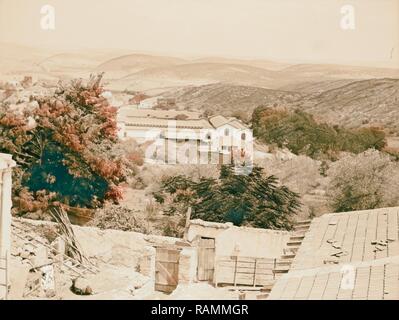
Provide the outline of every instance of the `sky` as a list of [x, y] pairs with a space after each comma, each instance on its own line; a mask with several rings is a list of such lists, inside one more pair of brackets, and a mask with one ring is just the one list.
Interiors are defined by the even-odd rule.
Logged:
[[[185, 56], [217, 56], [247, 58], [257, 58], [291, 62], [335, 63], [378, 66], [399, 67], [399, 0], [83, 0], [0, 0], [0, 42], [4, 42], [63, 50], [74, 50], [83, 48], [106, 49], [128, 49], [132, 51]], [[43, 16], [40, 11], [44, 5], [52, 5], [55, 10], [55, 30], [44, 30], [40, 27]], [[346, 5], [354, 6], [355, 29], [341, 29], [341, 22], [343, 15], [341, 8]]]

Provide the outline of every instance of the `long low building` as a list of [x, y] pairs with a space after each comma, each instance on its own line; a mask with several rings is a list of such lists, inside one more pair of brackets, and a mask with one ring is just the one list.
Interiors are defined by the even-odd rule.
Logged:
[[342, 213], [327, 214], [312, 220], [309, 230], [307, 231], [288, 272], [281, 277], [274, 285], [268, 299], [312, 299], [319, 300], [323, 299], [334, 300], [338, 299], [399, 300], [399, 294], [399, 207], [372, 210]]
[[[229, 158], [233, 157], [234, 154], [238, 154], [244, 158], [244, 155], [252, 155], [252, 131], [238, 119], [231, 117], [229, 118], [219, 115], [207, 118], [196, 112], [172, 110], [148, 110], [138, 109], [127, 105], [119, 110], [117, 119], [120, 139], [127, 139], [132, 138], [141, 144], [150, 141], [155, 141], [163, 147], [167, 144], [169, 148], [166, 153], [179, 148], [179, 144], [184, 144], [193, 146], [195, 153], [208, 154], [217, 154]], [[154, 159], [159, 155], [154, 154]], [[169, 159], [169, 156], [164, 156]]]

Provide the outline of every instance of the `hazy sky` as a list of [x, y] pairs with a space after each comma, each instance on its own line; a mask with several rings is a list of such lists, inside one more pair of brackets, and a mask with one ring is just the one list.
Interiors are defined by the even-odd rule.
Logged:
[[[262, 58], [286, 61], [298, 61], [382, 65], [399, 67], [399, 0], [198, 0], [0, 0], [0, 41], [36, 46], [43, 46], [62, 49], [93, 48], [120, 48], [137, 51], [167, 54], [200, 55], [214, 55], [231, 57]], [[55, 30], [42, 30], [40, 26], [41, 17], [40, 8], [47, 3], [55, 7]], [[349, 4], [355, 7], [355, 30], [343, 30], [340, 26], [341, 17], [341, 7]]]

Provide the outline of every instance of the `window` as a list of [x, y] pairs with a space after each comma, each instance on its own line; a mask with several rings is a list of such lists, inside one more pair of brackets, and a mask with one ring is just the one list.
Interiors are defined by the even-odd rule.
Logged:
[[229, 130], [227, 127], [224, 131], [225, 136], [229, 136]]
[[243, 133], [241, 135], [241, 140], [246, 140], [246, 135], [247, 134]]

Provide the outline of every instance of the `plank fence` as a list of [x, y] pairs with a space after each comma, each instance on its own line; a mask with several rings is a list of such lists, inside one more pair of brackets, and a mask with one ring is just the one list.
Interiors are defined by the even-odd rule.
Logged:
[[276, 268], [277, 263], [277, 259], [269, 258], [240, 257], [234, 256], [224, 256], [226, 257], [221, 257], [217, 260], [216, 264], [215, 285], [218, 286], [222, 285], [245, 286], [252, 286], [254, 287], [267, 285], [270, 281], [275, 279], [274, 269]]

